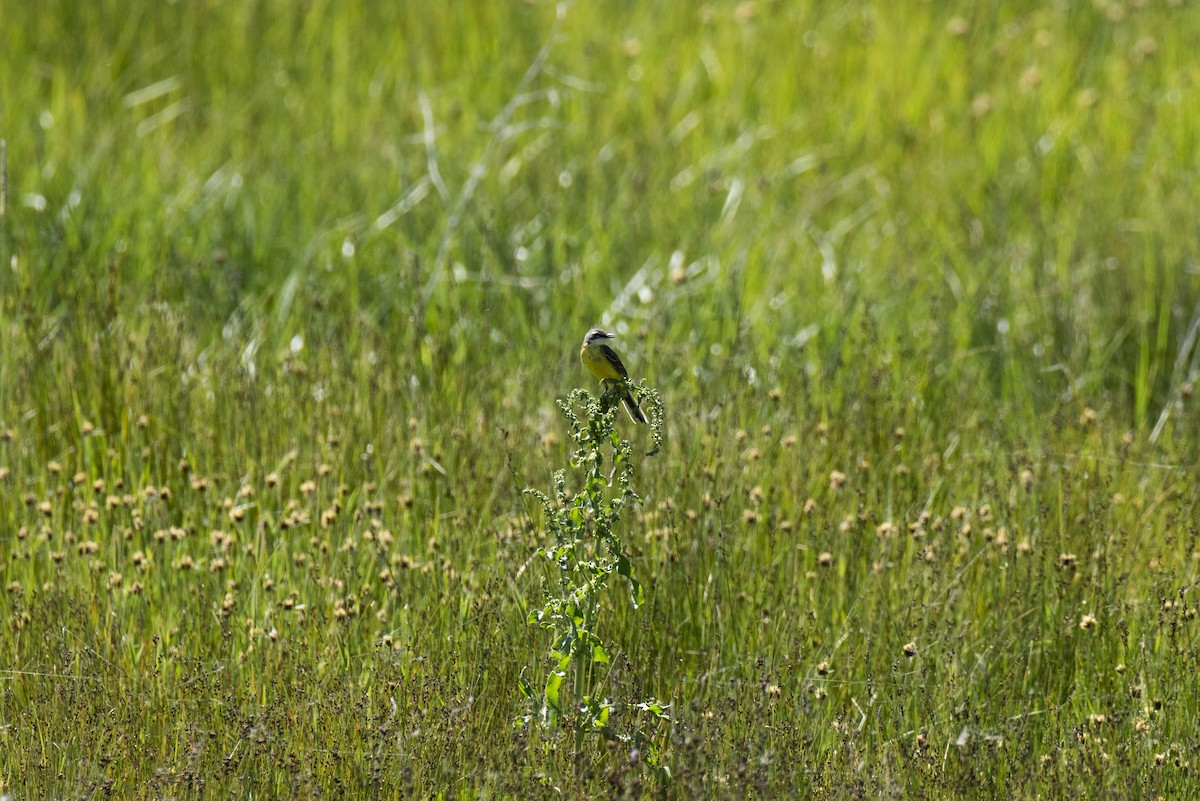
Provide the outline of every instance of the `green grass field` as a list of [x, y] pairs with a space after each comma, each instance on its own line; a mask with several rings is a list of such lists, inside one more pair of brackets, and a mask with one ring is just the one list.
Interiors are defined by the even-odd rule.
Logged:
[[[1200, 795], [1200, 419], [1193, 391], [1200, 372], [1200, 76], [1195, 57], [1200, 14], [1191, 2], [967, 3], [401, 3], [0, 2], [0, 137], [7, 143], [7, 204], [0, 225], [0, 790], [3, 798], [902, 798], [1180, 798]], [[570, 432], [554, 401], [596, 383], [578, 363], [579, 340], [593, 324], [615, 330], [625, 363], [663, 398], [665, 443], [650, 459], [650, 434], [619, 418], [617, 432], [633, 440], [640, 507], [625, 509], [619, 532], [647, 598], [635, 611], [615, 580], [597, 610], [611, 661], [592, 667], [597, 692], [619, 704], [652, 698], [668, 705], [669, 721], [647, 723], [626, 708], [607, 737], [533, 723], [517, 678], [545, 681], [552, 636], [526, 619], [554, 586], [542, 509], [523, 489], [551, 490], [554, 470], [570, 467]]]

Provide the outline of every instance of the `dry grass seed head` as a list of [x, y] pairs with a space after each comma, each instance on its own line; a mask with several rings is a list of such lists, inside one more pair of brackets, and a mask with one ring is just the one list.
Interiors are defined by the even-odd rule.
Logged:
[[1034, 475], [1032, 471], [1028, 469], [1023, 469], [1019, 475], [1019, 482], [1022, 488], [1027, 492], [1031, 491], [1034, 483]]

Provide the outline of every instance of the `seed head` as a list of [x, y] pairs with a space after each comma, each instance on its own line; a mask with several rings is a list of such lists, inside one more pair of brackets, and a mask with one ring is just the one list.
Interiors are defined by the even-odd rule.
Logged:
[[994, 102], [988, 93], [984, 92], [976, 95], [972, 100], [970, 106], [970, 112], [973, 117], [978, 118], [986, 116], [991, 110]]
[[1025, 91], [1031, 91], [1039, 86], [1043, 78], [1043, 74], [1040, 68], [1036, 65], [1032, 65], [1024, 70], [1020, 77], [1019, 84], [1020, 88]]

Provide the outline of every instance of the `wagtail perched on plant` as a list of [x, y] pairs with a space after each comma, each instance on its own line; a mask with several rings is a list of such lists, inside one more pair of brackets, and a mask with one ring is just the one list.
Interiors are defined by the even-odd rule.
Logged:
[[580, 359], [593, 375], [615, 388], [631, 419], [637, 423], [647, 423], [647, 418], [633, 395], [629, 382], [628, 373], [619, 356], [606, 342], [616, 337], [598, 328], [593, 328], [586, 333], [580, 352]]

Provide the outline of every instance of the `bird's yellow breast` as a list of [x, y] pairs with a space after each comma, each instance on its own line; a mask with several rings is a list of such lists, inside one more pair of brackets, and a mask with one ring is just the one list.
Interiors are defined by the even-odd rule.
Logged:
[[586, 344], [581, 347], [580, 356], [581, 362], [587, 367], [590, 372], [598, 378], [605, 380], [622, 380], [624, 377], [606, 355], [604, 351], [605, 346], [600, 344]]

